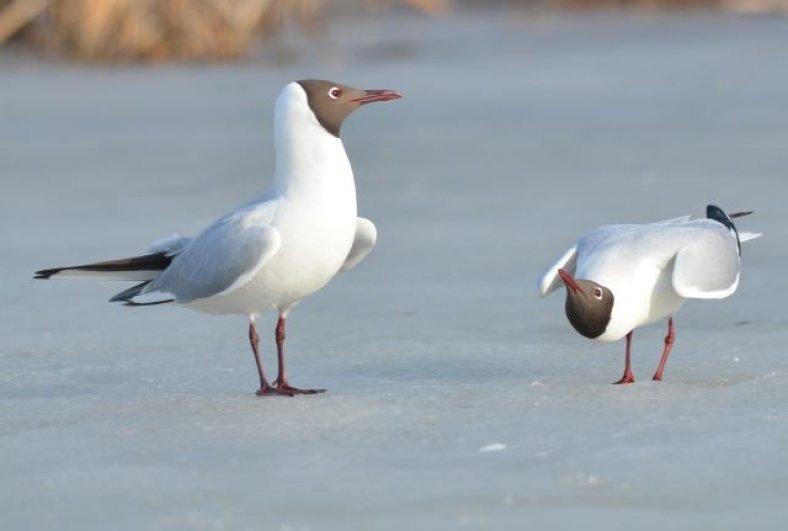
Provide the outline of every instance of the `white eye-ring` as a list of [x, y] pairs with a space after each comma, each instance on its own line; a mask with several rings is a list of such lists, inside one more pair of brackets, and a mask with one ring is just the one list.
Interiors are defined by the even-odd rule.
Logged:
[[334, 86], [335, 87], [330, 88], [328, 92], [328, 96], [332, 99], [336, 100], [340, 98], [342, 94], [342, 90], [338, 87]]
[[596, 299], [601, 300], [603, 296], [603, 293], [601, 289], [599, 288], [595, 288], [593, 292], [594, 296]]

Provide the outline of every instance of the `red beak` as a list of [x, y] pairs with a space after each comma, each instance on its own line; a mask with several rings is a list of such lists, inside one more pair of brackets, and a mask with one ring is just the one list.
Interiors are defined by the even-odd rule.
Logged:
[[559, 276], [567, 288], [567, 289], [571, 289], [575, 294], [581, 291], [580, 287], [573, 276], [565, 269], [562, 268], [558, 270]]
[[374, 90], [366, 90], [364, 96], [353, 100], [361, 105], [368, 104], [368, 103], [398, 99], [402, 97], [399, 93], [393, 90], [389, 90], [385, 89], [381, 90], [376, 89]]

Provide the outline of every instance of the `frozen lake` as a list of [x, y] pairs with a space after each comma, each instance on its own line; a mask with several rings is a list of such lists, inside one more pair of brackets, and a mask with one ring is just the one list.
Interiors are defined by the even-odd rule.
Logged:
[[[244, 64], [211, 66], [99, 67], [57, 64], [0, 51], [0, 239], [5, 282], [0, 289], [0, 507], [4, 529], [386, 530], [505, 529], [778, 530], [788, 522], [788, 279], [784, 270], [788, 254], [788, 18], [716, 16], [513, 16], [503, 13], [453, 15], [439, 21], [398, 16], [333, 24], [321, 43], [298, 44], [299, 62], [278, 66], [263, 52]], [[191, 235], [228, 209], [262, 192], [272, 174], [271, 103], [282, 84], [302, 77], [324, 77], [365, 87], [400, 89], [405, 99], [363, 109], [351, 118], [342, 132], [357, 176], [360, 214], [375, 220], [380, 232], [378, 246], [365, 262], [295, 309], [288, 322], [288, 361], [293, 385], [327, 387], [325, 396], [260, 399], [243, 318], [217, 318], [170, 308], [129, 309], [104, 302], [126, 284], [32, 281], [35, 269], [134, 254], [173, 231]], [[584, 230], [604, 223], [655, 220], [702, 212], [710, 201], [730, 210], [757, 210], [738, 226], [767, 236], [746, 245], [740, 291], [722, 302], [690, 302], [677, 317], [677, 343], [661, 385], [649, 381], [662, 349], [663, 324], [638, 331], [634, 344], [635, 385], [613, 386], [623, 367], [623, 343], [597, 344], [574, 333], [563, 314], [563, 294], [536, 299], [535, 279]], [[260, 325], [269, 371], [274, 371], [272, 315]]]

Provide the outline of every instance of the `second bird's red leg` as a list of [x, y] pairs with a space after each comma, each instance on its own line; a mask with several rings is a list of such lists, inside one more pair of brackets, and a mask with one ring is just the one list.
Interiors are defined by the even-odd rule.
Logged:
[[625, 368], [624, 373], [622, 377], [619, 381], [613, 382], [616, 384], [624, 384], [633, 383], [635, 379], [633, 372], [631, 368], [631, 343], [633, 335], [633, 331], [630, 331], [626, 336], [626, 345], [625, 364]]
[[667, 334], [664, 340], [665, 345], [661, 359], [657, 369], [653, 377], [653, 381], [662, 381], [663, 372], [670, 353], [675, 342], [675, 331], [672, 316], [668, 322], [668, 329]]

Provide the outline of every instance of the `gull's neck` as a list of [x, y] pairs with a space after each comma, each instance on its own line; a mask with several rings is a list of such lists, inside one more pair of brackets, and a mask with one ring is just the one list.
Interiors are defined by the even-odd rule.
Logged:
[[274, 137], [276, 156], [276, 168], [273, 186], [282, 195], [331, 189], [352, 191], [355, 196], [352, 169], [341, 139], [328, 132], [318, 121], [307, 103], [306, 94], [298, 83], [291, 83], [282, 92], [277, 100], [274, 121]]

